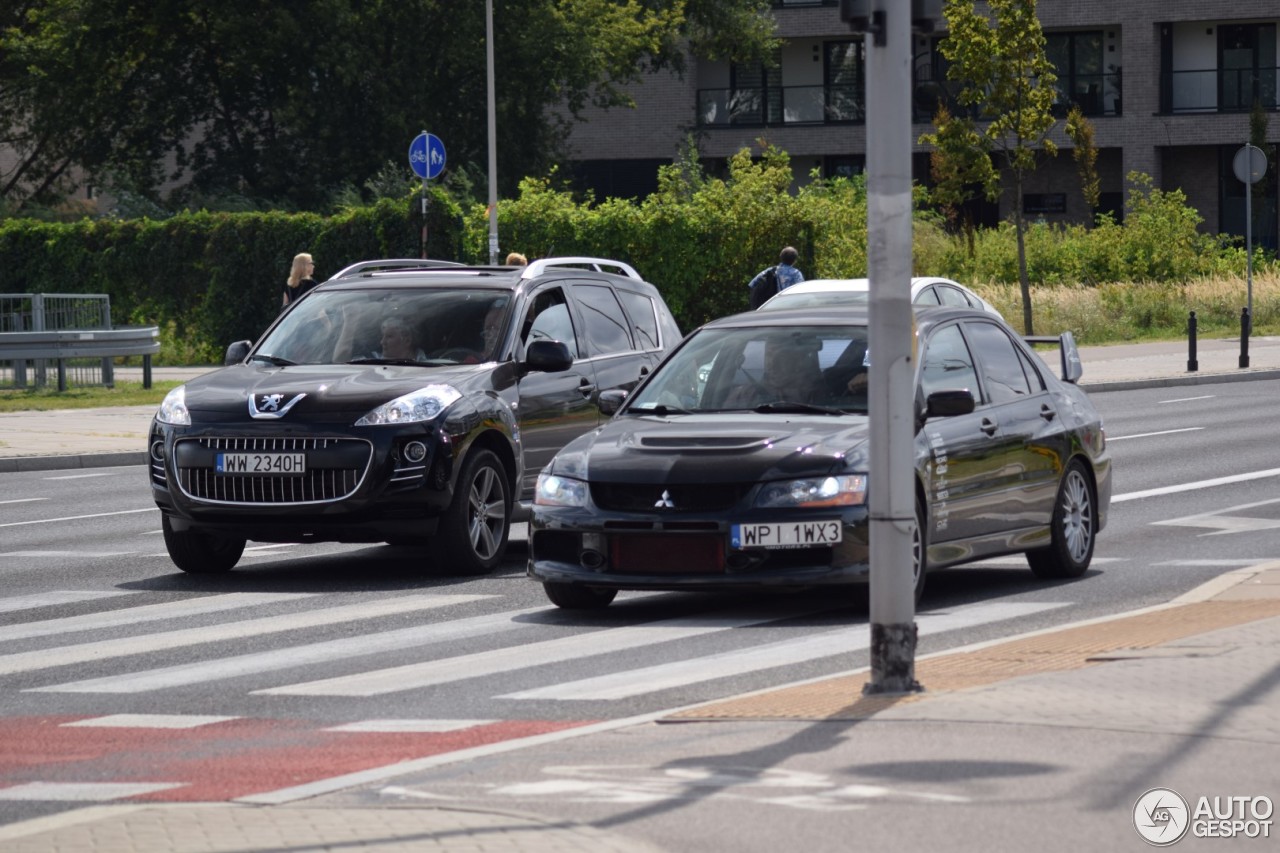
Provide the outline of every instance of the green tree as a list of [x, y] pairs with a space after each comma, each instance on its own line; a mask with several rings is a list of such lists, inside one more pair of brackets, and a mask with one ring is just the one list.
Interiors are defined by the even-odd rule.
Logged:
[[929, 196], [942, 210], [948, 221], [954, 223], [963, 216], [960, 225], [965, 236], [970, 258], [975, 253], [975, 228], [971, 212], [961, 210], [965, 202], [974, 197], [974, 184], [989, 198], [999, 194], [999, 178], [974, 120], [967, 116], [954, 117], [944, 104], [939, 106], [933, 121], [936, 132], [920, 136], [920, 143], [935, 146], [930, 155], [931, 175], [935, 184]]
[[1097, 209], [1100, 199], [1100, 183], [1096, 168], [1097, 154], [1093, 124], [1084, 115], [1078, 106], [1073, 105], [1067, 115], [1065, 125], [1066, 134], [1073, 144], [1072, 154], [1081, 182], [1081, 192], [1086, 203], [1090, 208]]
[[[1049, 136], [1056, 122], [1051, 110], [1056, 99], [1056, 73], [1045, 51], [1045, 39], [1036, 12], [1036, 0], [986, 0], [992, 18], [978, 12], [974, 0], [947, 0], [944, 9], [949, 34], [940, 42], [939, 50], [948, 61], [947, 78], [959, 85], [958, 103], [973, 109], [979, 122], [983, 122], [980, 138], [983, 151], [996, 151], [1012, 179], [1014, 222], [1017, 239], [1019, 276], [1023, 306], [1023, 322], [1026, 334], [1033, 334], [1032, 307], [1026, 257], [1023, 188], [1025, 175], [1034, 170], [1040, 152], [1053, 157], [1058, 149]], [[994, 201], [1000, 193], [998, 189], [987, 197]]]
[[[362, 187], [392, 159], [402, 161], [411, 138], [425, 128], [445, 140], [451, 169], [468, 166], [481, 175], [488, 171], [484, 3], [439, 0], [19, 0], [0, 12], [0, 139], [18, 154], [18, 164], [2, 177], [5, 197], [18, 206], [64, 193], [73, 167], [104, 183], [157, 200], [162, 180], [179, 173], [192, 179], [175, 202], [234, 193], [259, 204], [321, 211], [341, 188]], [[500, 192], [510, 195], [525, 175], [544, 174], [557, 159], [568, 128], [586, 106], [622, 107], [631, 103], [625, 87], [655, 69], [682, 69], [686, 46], [710, 58], [761, 59], [776, 46], [766, 0], [495, 0], [493, 6]], [[174, 158], [167, 177], [160, 169], [167, 156]]]

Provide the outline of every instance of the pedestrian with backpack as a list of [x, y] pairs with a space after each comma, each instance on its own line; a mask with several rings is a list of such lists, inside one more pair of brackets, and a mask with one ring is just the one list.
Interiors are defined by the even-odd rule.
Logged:
[[780, 253], [778, 265], [769, 267], [757, 274], [749, 284], [749, 303], [752, 310], [759, 308], [762, 304], [774, 295], [792, 285], [804, 281], [804, 275], [794, 266], [799, 253], [792, 247], [786, 246]]

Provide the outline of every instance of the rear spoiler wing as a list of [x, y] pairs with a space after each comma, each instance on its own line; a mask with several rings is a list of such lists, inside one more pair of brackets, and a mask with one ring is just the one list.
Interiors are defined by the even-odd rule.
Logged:
[[1059, 347], [1061, 359], [1060, 370], [1061, 377], [1065, 382], [1076, 384], [1083, 374], [1083, 368], [1073, 334], [1069, 331], [1065, 331], [1057, 336], [1025, 336], [1024, 340], [1029, 344], [1053, 344]]

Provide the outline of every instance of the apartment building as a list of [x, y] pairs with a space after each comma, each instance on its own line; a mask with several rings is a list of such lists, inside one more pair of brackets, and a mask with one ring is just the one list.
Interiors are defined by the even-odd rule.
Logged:
[[[1233, 158], [1250, 137], [1250, 113], [1256, 101], [1267, 113], [1269, 146], [1280, 140], [1277, 106], [1280, 0], [1244, 3], [1221, 0], [1039, 0], [1038, 12], [1047, 40], [1047, 52], [1058, 70], [1059, 114], [1078, 104], [1094, 125], [1102, 194], [1100, 209], [1122, 212], [1127, 173], [1144, 172], [1163, 190], [1181, 189], [1203, 218], [1205, 231], [1245, 235], [1246, 185], [1234, 176]], [[654, 188], [657, 165], [670, 162], [692, 133], [705, 163], [713, 170], [739, 150], [769, 143], [789, 153], [798, 186], [815, 169], [824, 176], [855, 173], [865, 168], [865, 44], [840, 18], [837, 0], [773, 0], [778, 35], [784, 40], [774, 67], [749, 67], [691, 57], [686, 75], [654, 74], [633, 90], [638, 109], [590, 112], [570, 137], [576, 175], [600, 197], [645, 195]], [[1092, 216], [1081, 195], [1079, 179], [1061, 121], [1053, 133], [1061, 153], [1047, 158], [1024, 185], [1024, 210], [1051, 221], [1087, 221]], [[913, 138], [930, 131], [934, 108], [953, 93], [938, 46], [945, 21], [937, 33], [913, 36]], [[1254, 243], [1277, 247], [1276, 176], [1273, 171], [1253, 188]], [[977, 208], [979, 221], [994, 222], [1010, 214], [1012, 199], [1006, 192], [998, 203]], [[916, 143], [912, 164], [917, 181], [930, 183], [928, 149]]]

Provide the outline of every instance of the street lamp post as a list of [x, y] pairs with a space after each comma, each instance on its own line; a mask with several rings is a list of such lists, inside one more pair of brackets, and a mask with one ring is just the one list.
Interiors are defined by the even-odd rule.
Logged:
[[485, 6], [486, 22], [487, 105], [488, 145], [488, 185], [489, 253], [489, 263], [495, 266], [498, 262], [497, 178], [495, 78], [494, 61], [492, 0], [486, 0]]

